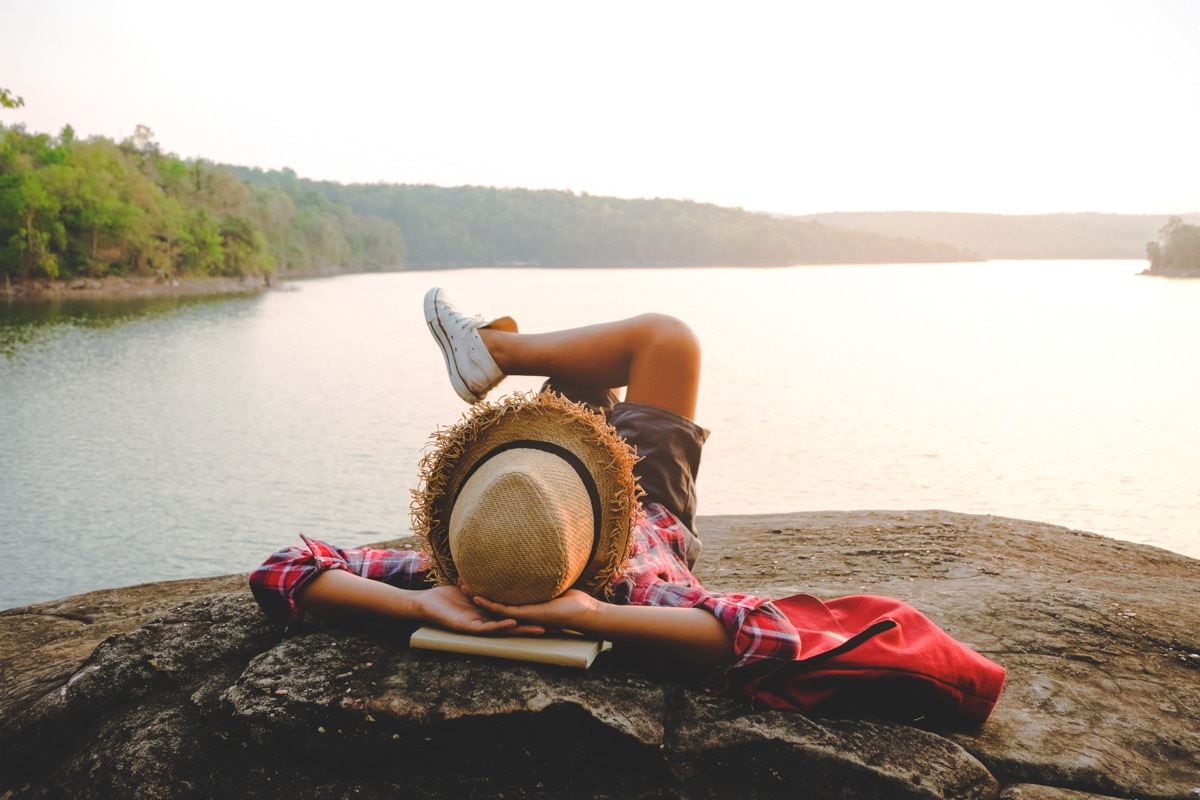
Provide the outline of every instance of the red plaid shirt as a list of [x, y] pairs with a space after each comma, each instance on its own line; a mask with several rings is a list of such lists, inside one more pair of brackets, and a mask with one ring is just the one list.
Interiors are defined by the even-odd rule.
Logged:
[[[943, 713], [977, 722], [988, 718], [1004, 684], [1004, 669], [949, 636], [913, 607], [895, 599], [863, 595], [822, 602], [809, 595], [796, 595], [773, 602], [757, 596], [707, 591], [690, 571], [685, 558], [688, 532], [665, 507], [651, 502], [635, 528], [632, 552], [621, 577], [613, 585], [611, 599], [615, 604], [705, 608], [731, 633], [735, 656], [709, 687], [714, 691], [735, 690], [749, 697], [755, 705], [806, 712], [835, 697], [857, 695], [867, 683], [889, 687], [900, 714]], [[305, 546], [292, 546], [275, 553], [249, 577], [255, 599], [270, 617], [295, 628], [320, 624], [297, 600], [301, 588], [326, 569], [340, 569], [406, 589], [428, 589], [427, 558], [421, 552], [363, 548], [344, 550], [303, 536]]]
[[[732, 634], [736, 657], [730, 666], [739, 667], [763, 659], [794, 660], [800, 653], [800, 637], [785, 616], [767, 599], [744, 594], [708, 592], [686, 566], [687, 530], [662, 504], [650, 503], [634, 529], [633, 544], [623, 575], [613, 584], [611, 598], [615, 604], [703, 608], [713, 613]], [[365, 548], [341, 549], [302, 535], [305, 546], [292, 546], [276, 552], [250, 576], [250, 585], [257, 601], [269, 617], [293, 627], [312, 627], [320, 621], [305, 610], [299, 600], [300, 589], [326, 569], [339, 569], [406, 589], [428, 589], [428, 558], [420, 551]]]

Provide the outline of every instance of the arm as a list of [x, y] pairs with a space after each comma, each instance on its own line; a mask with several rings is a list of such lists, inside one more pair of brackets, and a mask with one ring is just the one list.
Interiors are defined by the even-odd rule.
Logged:
[[722, 623], [712, 614], [700, 608], [617, 605], [601, 601], [577, 590], [570, 590], [559, 597], [546, 603], [521, 606], [507, 606], [479, 597], [474, 598], [475, 603], [495, 616], [515, 619], [525, 626], [574, 630], [595, 638], [634, 644], [679, 662], [698, 667], [713, 667], [731, 660], [735, 654], [731, 636]]
[[277, 622], [302, 628], [314, 626], [324, 621], [391, 621], [433, 625], [470, 633], [524, 632], [513, 619], [496, 619], [473, 604], [457, 587], [429, 587], [427, 580], [427, 560], [420, 552], [362, 548], [344, 550], [304, 536], [304, 546], [287, 547], [271, 555], [249, 578], [250, 588], [263, 611]]
[[512, 617], [496, 617], [472, 602], [470, 597], [456, 586], [442, 586], [421, 590], [406, 589], [361, 577], [344, 570], [328, 570], [319, 574], [298, 591], [298, 599], [307, 612], [326, 622], [400, 622], [432, 625], [470, 634], [519, 633], [540, 633], [543, 629], [520, 626]]

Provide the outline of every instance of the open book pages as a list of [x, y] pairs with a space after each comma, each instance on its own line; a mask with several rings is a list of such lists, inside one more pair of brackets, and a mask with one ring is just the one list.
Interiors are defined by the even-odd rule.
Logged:
[[575, 667], [583, 669], [589, 668], [598, 654], [611, 648], [611, 643], [587, 638], [573, 634], [534, 636], [481, 636], [457, 633], [426, 626], [413, 632], [409, 645], [414, 648], [492, 657]]

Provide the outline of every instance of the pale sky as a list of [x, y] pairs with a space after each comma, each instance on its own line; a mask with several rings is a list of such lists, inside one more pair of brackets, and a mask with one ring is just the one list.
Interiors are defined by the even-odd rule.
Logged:
[[450, 0], [305, 2], [93, 0], [0, 0], [0, 85], [25, 98], [25, 108], [0, 111], [0, 122], [55, 134], [68, 122], [81, 134], [123, 138], [147, 124], [167, 153], [266, 168], [291, 167], [303, 177], [341, 181], [550, 188], [624, 197], [672, 197], [785, 213], [868, 210], [935, 210], [1025, 213], [1084, 211], [1163, 214], [1200, 211], [1200, 0], [842, 0], [775, 2], [511, 2]]

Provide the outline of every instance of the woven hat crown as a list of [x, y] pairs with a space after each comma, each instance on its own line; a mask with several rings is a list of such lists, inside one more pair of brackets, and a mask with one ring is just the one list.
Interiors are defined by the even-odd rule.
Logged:
[[541, 603], [562, 593], [578, 579], [591, 554], [595, 540], [593, 507], [589, 490], [575, 468], [558, 454], [526, 447], [506, 450], [477, 467], [461, 488], [449, 518], [448, 541], [451, 554], [463, 582], [475, 592], [504, 604]]
[[513, 394], [496, 402], [476, 404], [455, 426], [434, 432], [420, 467], [420, 483], [413, 493], [412, 526], [431, 559], [430, 576], [439, 583], [464, 583], [477, 594], [510, 604], [544, 602], [573, 587], [595, 595], [605, 594], [627, 558], [632, 542], [632, 527], [640, 511], [640, 491], [632, 470], [637, 457], [600, 415], [555, 393]]

